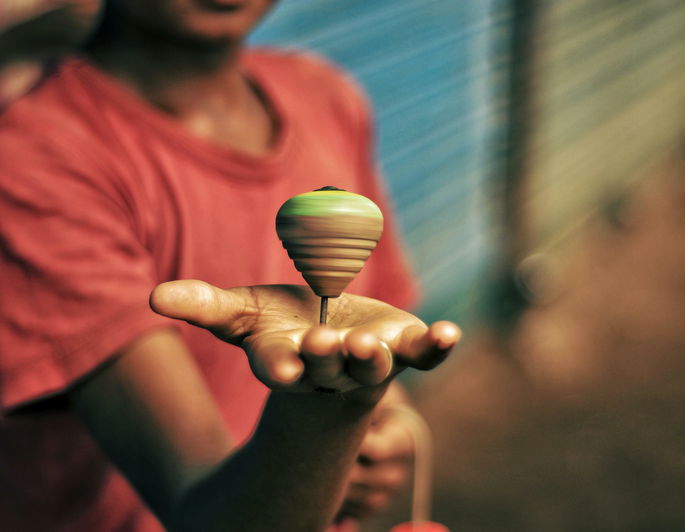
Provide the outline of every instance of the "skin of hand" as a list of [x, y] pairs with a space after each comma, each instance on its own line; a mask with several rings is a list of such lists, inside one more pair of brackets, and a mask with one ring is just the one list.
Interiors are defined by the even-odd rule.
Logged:
[[362, 442], [356, 462], [349, 475], [345, 500], [337, 516], [337, 522], [347, 518], [362, 519], [385, 508], [389, 503], [394, 493], [406, 483], [409, 467], [414, 451], [412, 439], [402, 417], [388, 413], [392, 405], [407, 404], [408, 400], [404, 391], [398, 383], [393, 381], [384, 397], [375, 409], [371, 424]]
[[223, 290], [200, 281], [174, 281], [157, 286], [151, 295], [151, 307], [157, 312], [207, 329], [222, 340], [241, 346], [245, 351], [254, 374], [265, 384], [282, 395], [310, 395], [318, 390], [336, 390], [346, 403], [375, 405], [369, 428], [361, 435], [362, 441], [356, 458], [347, 469], [344, 501], [338, 513], [338, 519], [361, 518], [386, 506], [393, 492], [403, 484], [407, 474], [407, 466], [413, 451], [411, 440], [400, 419], [384, 414], [384, 408], [391, 404], [406, 401], [399, 385], [389, 383], [395, 375], [407, 367], [430, 369], [443, 361], [460, 337], [460, 330], [451, 322], [438, 322], [428, 327], [413, 315], [372, 299], [346, 294], [329, 302], [328, 326], [317, 325], [320, 301], [307, 287], [280, 285], [246, 287]]
[[[408, 366], [427, 369], [443, 360], [460, 335], [458, 327], [445, 321], [428, 327], [410, 314], [366, 297], [344, 296], [331, 302], [329, 327], [317, 327], [319, 300], [306, 286], [261, 286], [223, 290], [199, 281], [175, 281], [158, 286], [151, 295], [151, 308], [165, 315], [184, 320], [207, 329], [222, 339], [243, 347], [255, 374], [273, 389], [252, 436], [244, 445], [236, 446], [229, 435], [217, 407], [192, 356], [175, 331], [168, 329], [154, 331], [125, 347], [107, 364], [100, 367], [71, 390], [68, 398], [85, 427], [169, 530], [223, 531], [322, 530], [332, 521], [344, 500], [346, 483], [359, 457], [360, 448], [392, 376]], [[343, 393], [317, 393], [319, 387], [339, 389]]]
[[292, 392], [310, 392], [323, 389], [341, 392], [351, 399], [378, 402], [391, 378], [407, 367], [428, 370], [442, 362], [462, 334], [455, 324], [444, 321], [435, 323], [429, 327], [413, 315], [376, 300], [347, 294], [329, 301], [328, 326], [318, 326], [319, 299], [306, 286], [272, 285], [234, 288], [223, 290], [201, 281], [185, 280], [164, 283], [155, 288], [150, 297], [151, 307], [158, 313], [205, 328], [224, 341], [240, 346], [245, 350], [252, 370], [257, 378], [273, 390]]

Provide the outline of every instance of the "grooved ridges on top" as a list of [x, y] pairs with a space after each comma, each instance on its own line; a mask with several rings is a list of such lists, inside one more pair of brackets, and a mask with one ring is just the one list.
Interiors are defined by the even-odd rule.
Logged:
[[337, 297], [361, 269], [382, 234], [383, 218], [380, 209], [369, 199], [357, 194], [340, 190], [320, 190], [295, 196], [283, 204], [276, 217], [276, 227], [279, 237], [298, 270], [318, 296]]

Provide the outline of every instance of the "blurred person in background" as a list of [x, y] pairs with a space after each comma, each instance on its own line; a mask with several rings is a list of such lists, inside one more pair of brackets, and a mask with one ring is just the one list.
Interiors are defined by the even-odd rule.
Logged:
[[[2, 526], [12, 530], [159, 530], [163, 527], [193, 530], [320, 530], [334, 519], [346, 524], [384, 506], [393, 490], [401, 484], [411, 446], [400, 421], [386, 416], [377, 424], [382, 408], [404, 400], [401, 390], [388, 384], [402, 366], [428, 369], [441, 361], [458, 338], [458, 330], [449, 322], [428, 327], [402, 310], [415, 303], [416, 293], [391, 216], [386, 218], [385, 237], [349, 290], [388, 302], [345, 296], [331, 303], [330, 327], [310, 329], [317, 316], [317, 298], [303, 288], [253, 286], [301, 280], [275, 236], [273, 221], [278, 207], [292, 195], [330, 184], [366, 195], [390, 213], [373, 162], [370, 116], [356, 85], [333, 67], [308, 55], [242, 48], [245, 37], [274, 3], [267, 0], [120, 0], [107, 3], [100, 25], [82, 54], [60, 61], [29, 94], [10, 105], [0, 118], [0, 261], [2, 268], [0, 315], [0, 472]], [[316, 388], [344, 389], [346, 393], [322, 394]], [[213, 285], [194, 281], [165, 282], [175, 279], [203, 279]], [[251, 286], [223, 291], [213, 286]]]

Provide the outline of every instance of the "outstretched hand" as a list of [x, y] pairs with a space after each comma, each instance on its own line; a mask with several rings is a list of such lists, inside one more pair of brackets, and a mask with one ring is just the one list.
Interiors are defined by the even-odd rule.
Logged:
[[329, 301], [328, 326], [318, 325], [319, 300], [308, 287], [291, 285], [270, 285], [234, 288], [223, 290], [201, 281], [186, 280], [161, 283], [151, 293], [150, 302], [152, 309], [160, 314], [185, 321], [208, 330], [221, 339], [244, 348], [255, 376], [271, 389], [286, 391], [330, 391], [347, 392], [364, 387], [373, 387], [387, 382], [403, 368], [431, 369], [444, 360], [461, 335], [457, 326], [450, 322], [437, 322], [428, 327], [415, 316], [374, 299], [346, 294]]

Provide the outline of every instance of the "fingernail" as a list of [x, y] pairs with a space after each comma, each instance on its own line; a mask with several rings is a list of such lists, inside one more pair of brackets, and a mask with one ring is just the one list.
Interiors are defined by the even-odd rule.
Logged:
[[448, 349], [452, 347], [456, 344], [456, 339], [454, 340], [449, 340], [445, 341], [441, 339], [440, 338], [437, 342], [437, 347], [440, 349]]
[[388, 368], [386, 373], [383, 378], [383, 381], [389, 377], [392, 374], [394, 362], [394, 357], [392, 351], [386, 342], [382, 340], [378, 340], [380, 345], [382, 348], [386, 356], [388, 364]]
[[[443, 330], [443, 337], [438, 337], [436, 344], [440, 349], [447, 349], [452, 347], [458, 342], [461, 337], [462, 333], [458, 327], [453, 325], [446, 330]], [[448, 338], [444, 338], [444, 336], [448, 336]]]

